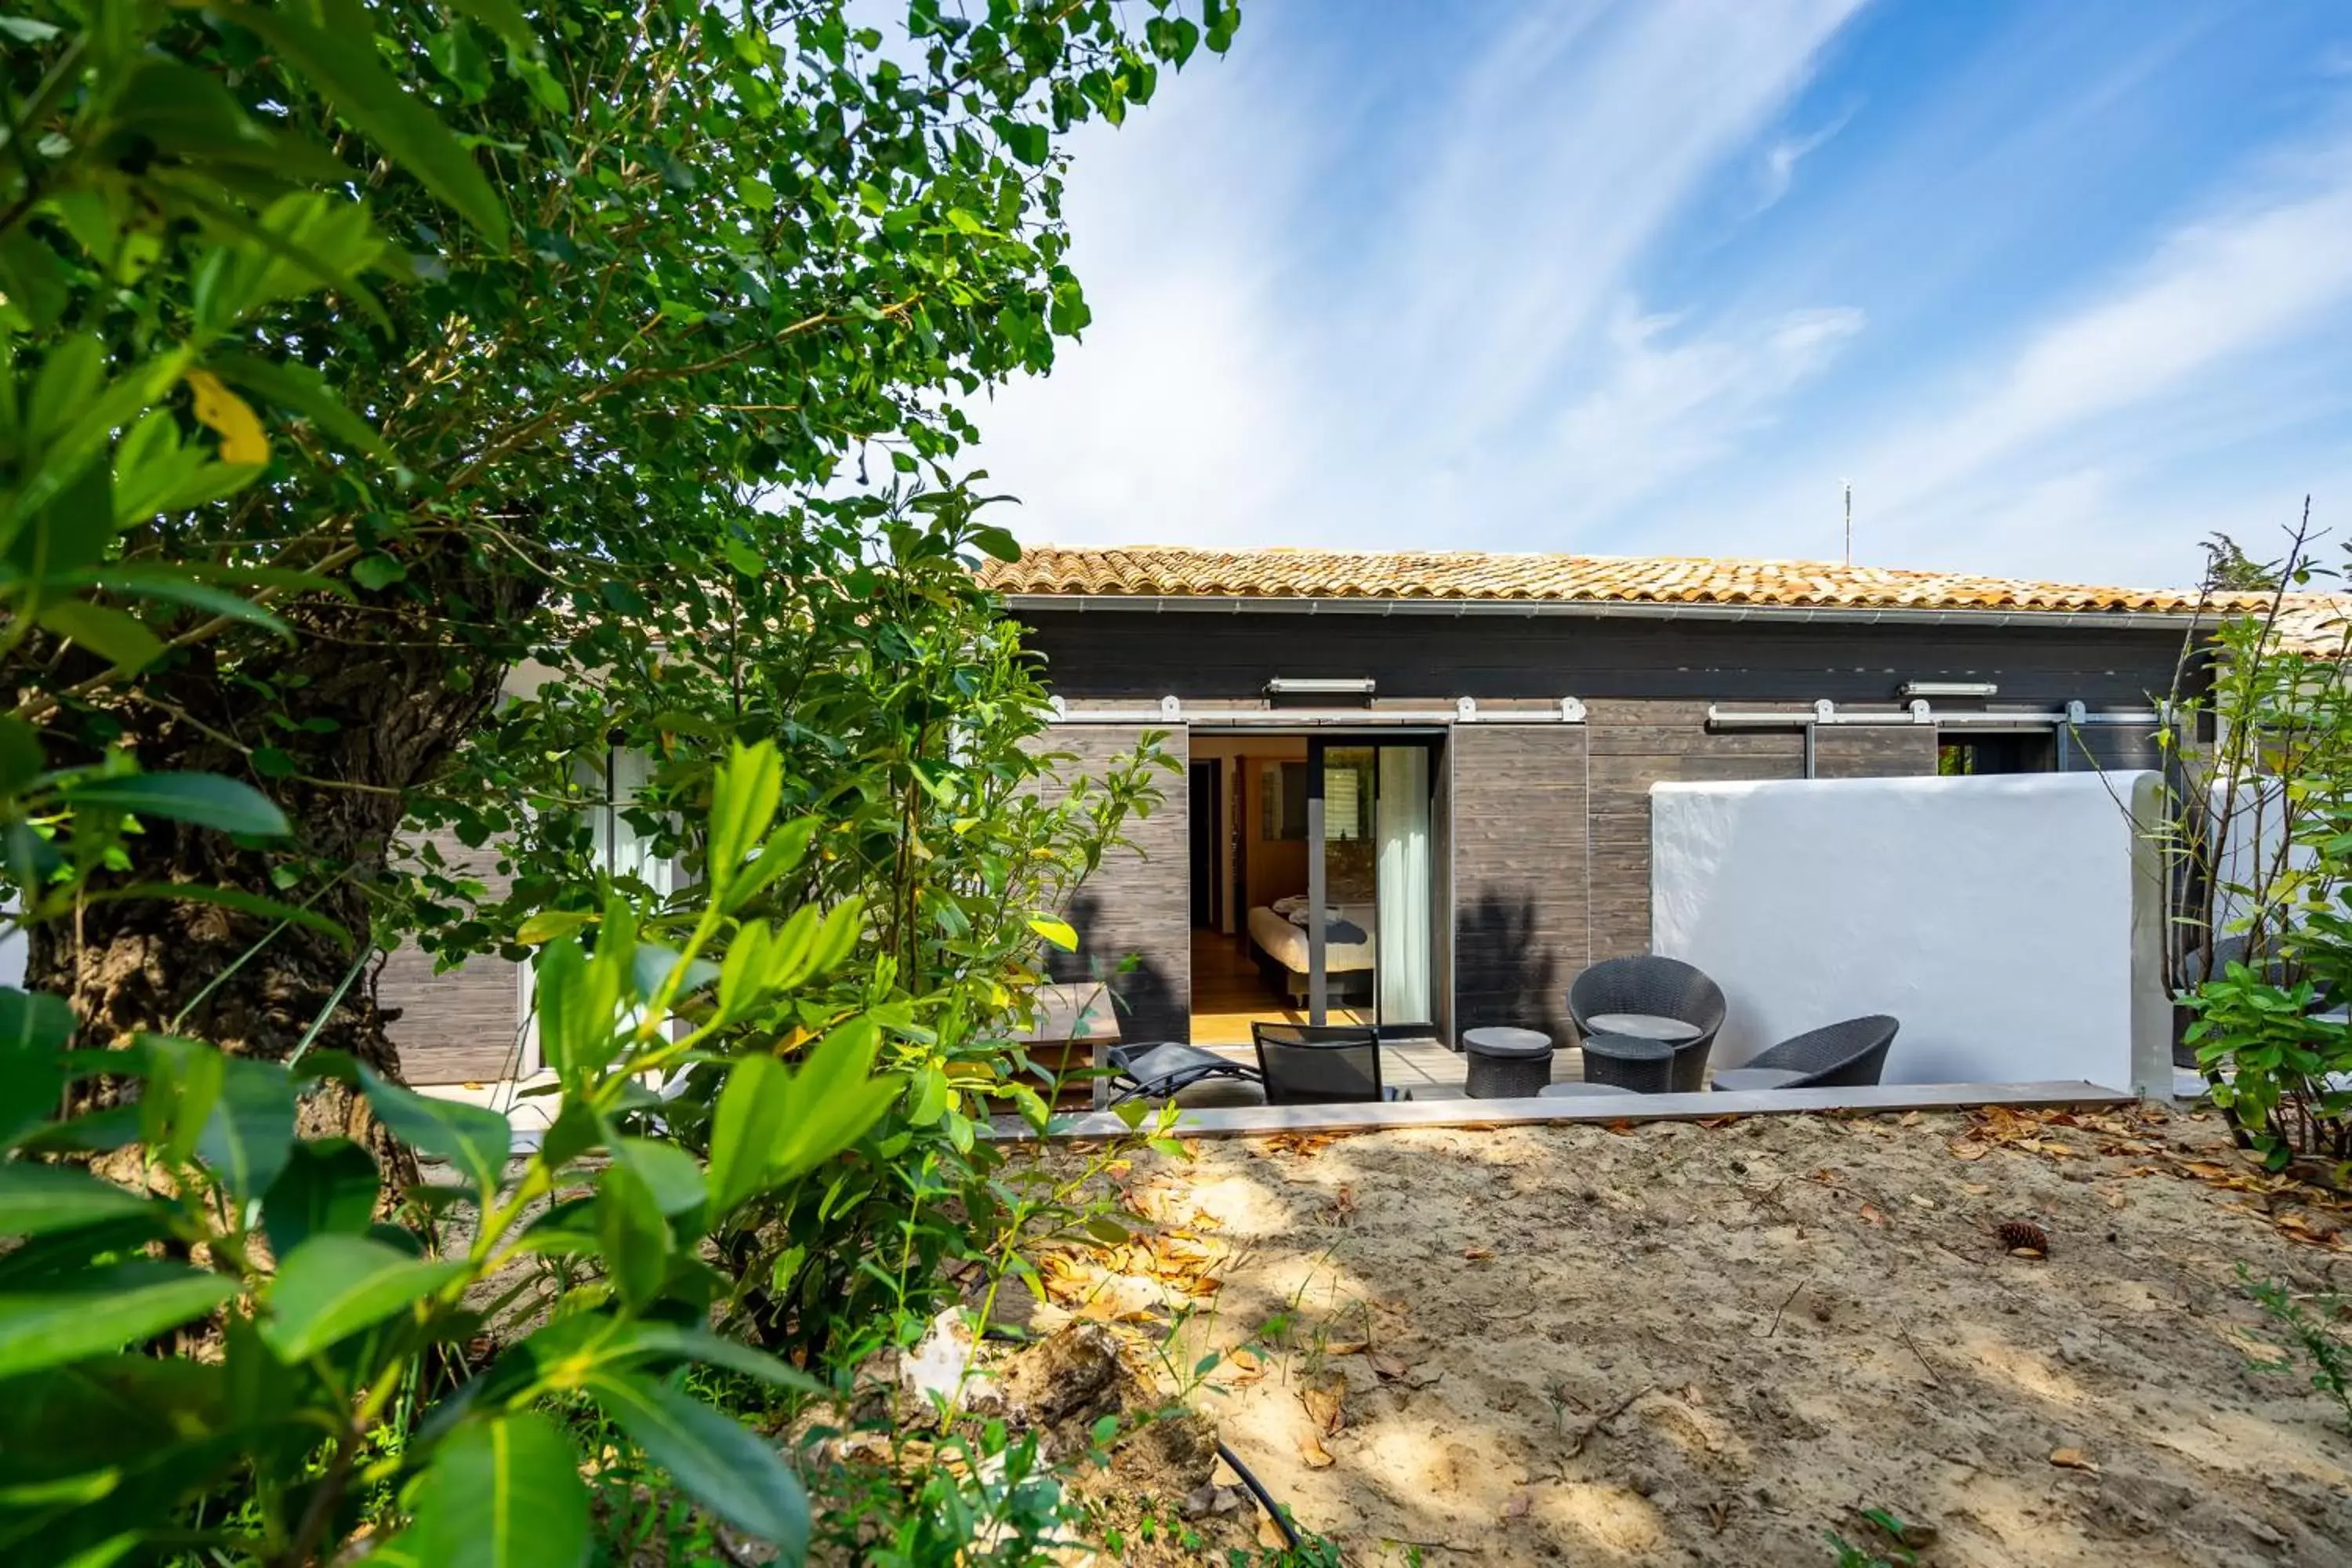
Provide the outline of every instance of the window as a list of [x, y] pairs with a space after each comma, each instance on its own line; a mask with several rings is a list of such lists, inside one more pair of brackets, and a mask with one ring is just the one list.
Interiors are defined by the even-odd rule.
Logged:
[[1938, 737], [1937, 774], [1944, 776], [2025, 773], [2055, 771], [2054, 736], [2047, 732], [2010, 732], [2006, 733], [1946, 734]]
[[[1335, 842], [1369, 838], [1372, 830], [1372, 751], [1352, 750], [1327, 758], [1324, 781], [1326, 840]], [[1302, 760], [1263, 763], [1261, 777], [1261, 838], [1267, 840], [1303, 840], [1307, 837], [1307, 819], [1309, 764]]]

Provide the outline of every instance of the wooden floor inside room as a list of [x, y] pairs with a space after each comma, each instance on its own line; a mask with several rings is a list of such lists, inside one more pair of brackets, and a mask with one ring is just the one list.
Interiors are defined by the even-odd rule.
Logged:
[[[1268, 980], [1254, 960], [1247, 937], [1196, 927], [1191, 938], [1192, 994], [1191, 1017], [1192, 1043], [1207, 1046], [1251, 1045], [1253, 1021], [1307, 1023], [1307, 1008], [1293, 1006], [1280, 982]], [[1340, 1024], [1371, 1023], [1371, 1012], [1336, 1004], [1326, 1010], [1328, 1021]]]

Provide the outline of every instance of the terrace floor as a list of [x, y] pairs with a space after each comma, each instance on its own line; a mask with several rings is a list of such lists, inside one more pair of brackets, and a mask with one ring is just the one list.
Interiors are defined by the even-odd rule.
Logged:
[[[1382, 1046], [1382, 1085], [1408, 1091], [1413, 1101], [1466, 1099], [1467, 1058], [1433, 1038], [1391, 1041]], [[1177, 1097], [1178, 1103], [1190, 1109], [1264, 1104], [1262, 1093], [1253, 1085], [1214, 1080], [1185, 1090]], [[1581, 1050], [1571, 1046], [1556, 1049], [1552, 1059], [1552, 1082], [1580, 1081], [1583, 1076]], [[1255, 1064], [1255, 1050], [1250, 1045], [1202, 1042], [1202, 1047], [1244, 1064]]]

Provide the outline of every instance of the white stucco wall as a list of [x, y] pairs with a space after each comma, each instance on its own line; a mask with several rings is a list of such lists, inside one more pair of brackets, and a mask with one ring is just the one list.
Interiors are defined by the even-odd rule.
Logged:
[[1733, 1067], [1778, 1039], [1860, 1014], [1890, 1013], [1903, 1024], [1885, 1068], [1885, 1082], [2027, 1082], [2076, 1079], [2161, 1094], [2170, 1090], [2169, 1015], [2160, 973], [2161, 899], [2152, 854], [2116, 797], [2147, 816], [2156, 809], [2157, 775], [2134, 773], [1661, 784], [1653, 788], [1653, 951], [1693, 963], [1723, 986], [1730, 1010], [1711, 1060]]

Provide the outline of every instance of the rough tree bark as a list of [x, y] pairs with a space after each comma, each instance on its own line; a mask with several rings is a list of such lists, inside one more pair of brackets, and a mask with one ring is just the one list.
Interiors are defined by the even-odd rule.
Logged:
[[[288, 615], [297, 640], [274, 651], [245, 638], [183, 649], [170, 667], [149, 672], [112, 712], [146, 771], [210, 771], [253, 781], [278, 800], [297, 829], [292, 857], [303, 864], [305, 879], [280, 892], [268, 875], [289, 854], [242, 850], [223, 834], [154, 821], [129, 843], [134, 866], [118, 883], [171, 881], [240, 889], [310, 908], [349, 931], [352, 944], [295, 924], [269, 936], [276, 921], [204, 903], [155, 899], [94, 903], [30, 933], [27, 984], [66, 995], [82, 1021], [86, 1047], [119, 1047], [138, 1032], [174, 1032], [208, 1040], [231, 1054], [283, 1060], [310, 1028], [368, 945], [373, 899], [412, 790], [429, 781], [498, 699], [508, 659], [497, 638], [466, 639], [397, 593], [351, 604], [309, 604]], [[374, 994], [374, 963], [365, 963], [320, 1030], [313, 1049], [339, 1049], [389, 1075], [400, 1067]], [[460, 566], [439, 573], [427, 603], [467, 605], [483, 626], [512, 626], [539, 602], [537, 584]], [[292, 694], [284, 708], [299, 719], [330, 718], [335, 727], [323, 733], [268, 724], [275, 704], [250, 682], [257, 676]], [[295, 774], [273, 781], [256, 776], [247, 751], [266, 743], [292, 755]]]

